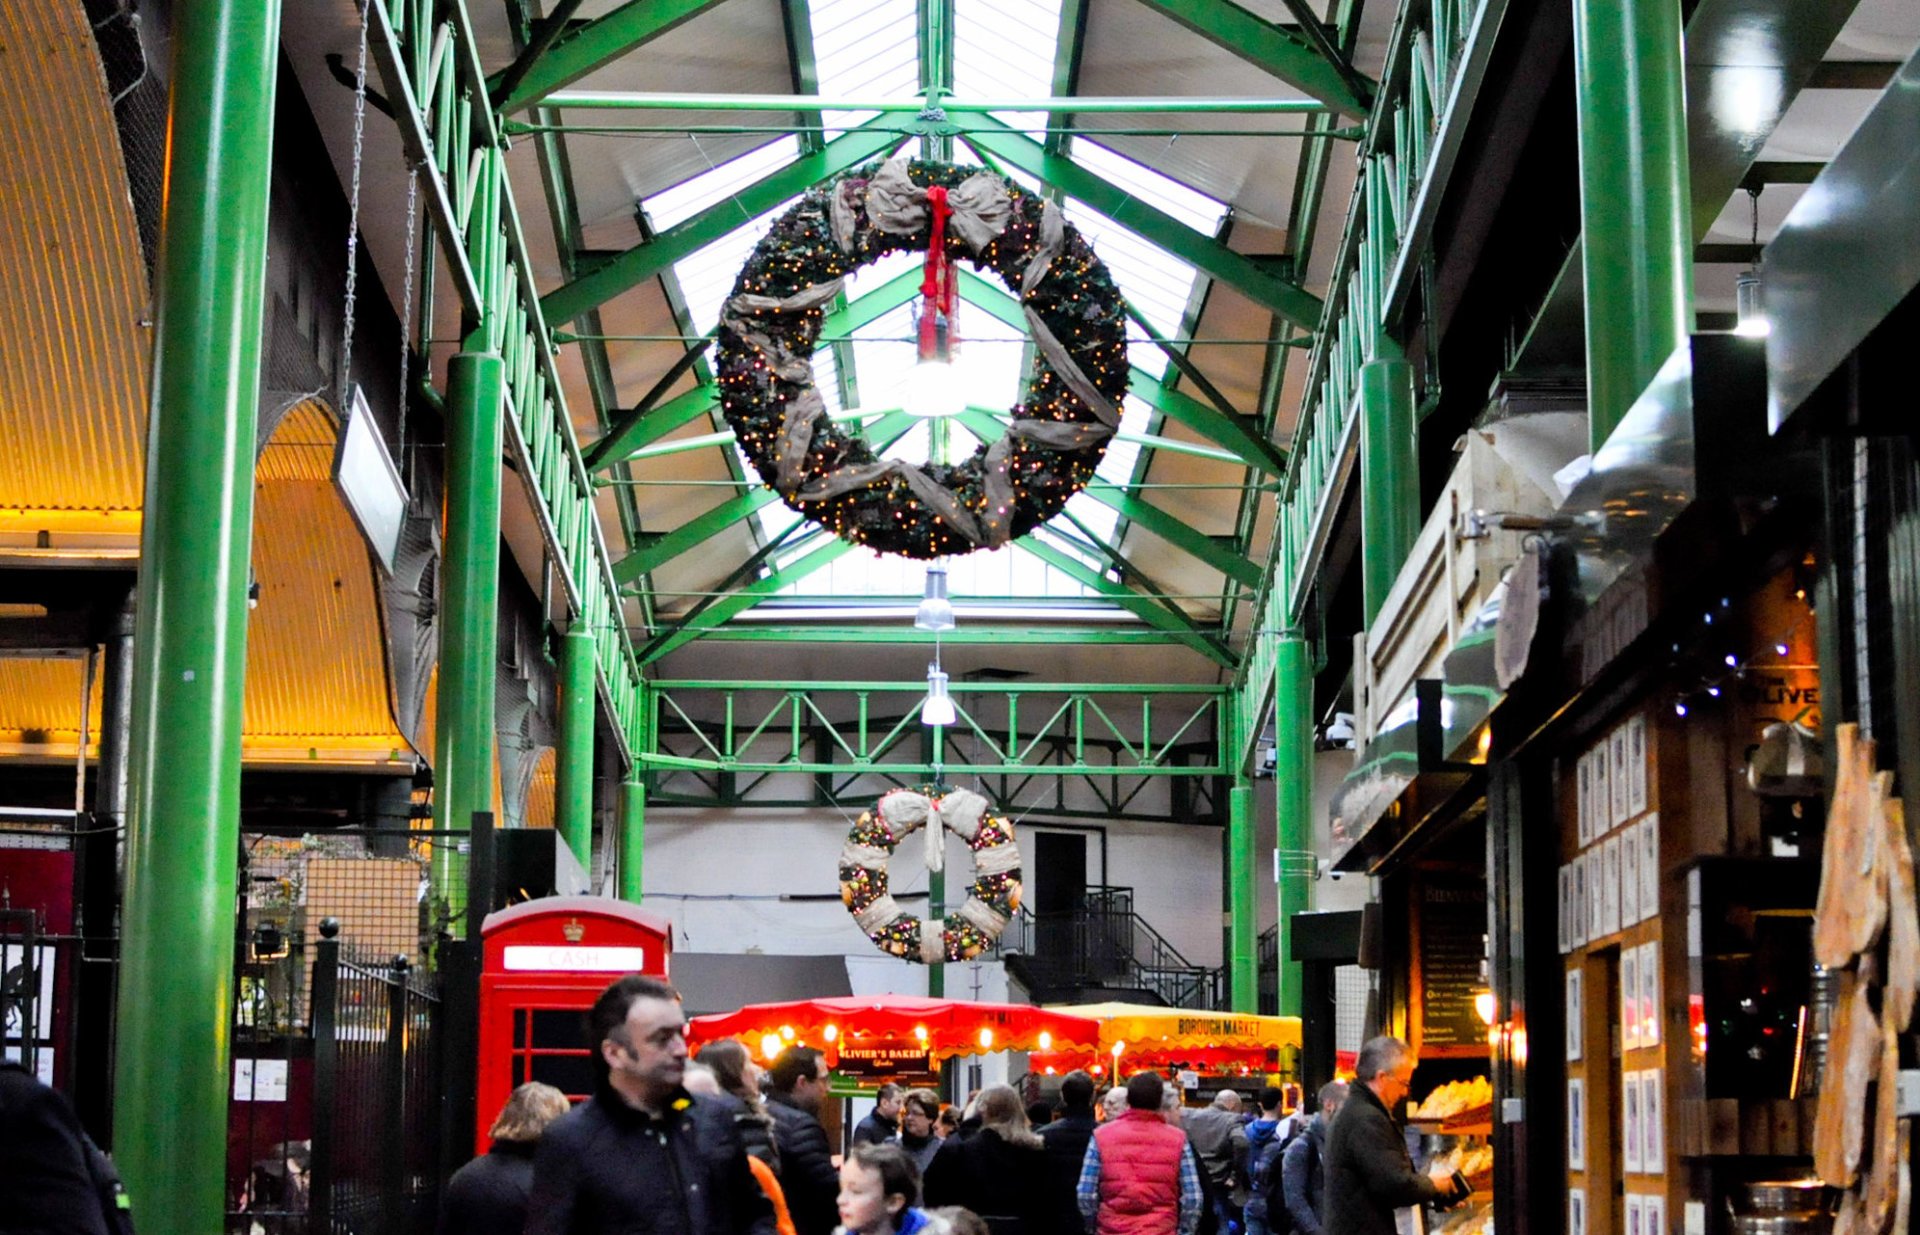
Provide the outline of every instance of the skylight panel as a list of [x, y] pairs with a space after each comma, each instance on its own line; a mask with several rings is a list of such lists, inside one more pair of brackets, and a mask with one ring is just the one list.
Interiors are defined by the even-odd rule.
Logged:
[[790, 200], [738, 228], [675, 264], [674, 271], [687, 305], [693, 329], [696, 333], [705, 333], [717, 324], [721, 309], [749, 255], [777, 218], [794, 204]]
[[[957, 8], [954, 36], [954, 85], [956, 95], [963, 98], [1038, 98], [1051, 96], [1060, 18], [1058, 0], [970, 0]], [[1049, 123], [1046, 112], [994, 113], [1000, 119], [1021, 130], [1036, 134]]]
[[[787, 135], [716, 166], [664, 191], [654, 194], [645, 200], [642, 206], [656, 231], [663, 231], [729, 197], [795, 160], [799, 153], [798, 138]], [[743, 222], [748, 216], [742, 211]], [[689, 139], [698, 142], [697, 135]]]
[[1225, 205], [1153, 169], [1086, 138], [1076, 138], [1073, 147], [1073, 160], [1107, 181], [1202, 233], [1213, 236], [1228, 210]]
[[[918, 94], [919, 70], [917, 6], [915, 0], [808, 0], [817, 85], [823, 97], [875, 96], [911, 98]], [[863, 123], [873, 112], [823, 112], [823, 124], [834, 127]]]

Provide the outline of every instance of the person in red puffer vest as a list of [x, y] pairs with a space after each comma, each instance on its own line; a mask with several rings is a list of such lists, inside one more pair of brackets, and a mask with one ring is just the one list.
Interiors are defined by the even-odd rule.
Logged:
[[1126, 1085], [1128, 1111], [1097, 1129], [1085, 1155], [1077, 1192], [1078, 1205], [1088, 1230], [1099, 1235], [1193, 1235], [1199, 1223], [1203, 1201], [1198, 1162], [1183, 1131], [1167, 1122], [1160, 1113], [1166, 1084], [1157, 1072], [1147, 1071], [1134, 1075]]

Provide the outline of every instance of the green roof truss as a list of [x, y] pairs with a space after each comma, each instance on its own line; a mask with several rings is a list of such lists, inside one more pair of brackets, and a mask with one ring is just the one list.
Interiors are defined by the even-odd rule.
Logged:
[[545, 319], [550, 322], [568, 321], [642, 283], [740, 226], [745, 218], [756, 217], [825, 180], [889, 152], [904, 140], [898, 133], [862, 127], [846, 133], [705, 210], [682, 221], [547, 294], [540, 303]]
[[[519, 76], [497, 108], [504, 115], [532, 106], [547, 96], [636, 49], [681, 24], [717, 6], [722, 0], [630, 0], [624, 5], [557, 38], [527, 66], [519, 68]], [[498, 90], [515, 70], [511, 67], [489, 80], [490, 93]]]
[[1369, 112], [1374, 91], [1370, 82], [1345, 63], [1324, 54], [1314, 40], [1267, 21], [1228, 0], [1140, 0], [1145, 5], [1249, 63], [1347, 115], [1365, 119]]

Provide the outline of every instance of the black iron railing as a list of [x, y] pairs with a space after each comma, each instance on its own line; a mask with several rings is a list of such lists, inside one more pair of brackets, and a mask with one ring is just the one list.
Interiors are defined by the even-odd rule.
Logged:
[[338, 1232], [377, 1232], [381, 1235], [425, 1235], [435, 1227], [441, 1173], [441, 1117], [437, 979], [401, 955], [382, 960], [348, 952], [323, 923], [313, 974], [314, 1046], [314, 1110], [308, 1230], [316, 1235]]
[[1097, 886], [1088, 889], [1076, 908], [1061, 912], [1017, 915], [999, 941], [998, 950], [1002, 956], [1016, 956], [1027, 980], [1051, 995], [1092, 988], [1138, 991], [1173, 1007], [1212, 1009], [1222, 1006], [1224, 970], [1194, 964], [1135, 910], [1133, 888]]

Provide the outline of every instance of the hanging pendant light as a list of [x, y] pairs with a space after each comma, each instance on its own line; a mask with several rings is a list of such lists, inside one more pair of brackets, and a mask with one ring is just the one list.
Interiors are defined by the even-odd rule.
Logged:
[[1750, 241], [1753, 251], [1753, 265], [1736, 277], [1736, 324], [1733, 333], [1741, 337], [1762, 338], [1770, 336], [1771, 324], [1765, 310], [1764, 294], [1759, 265], [1758, 216], [1759, 186], [1748, 188], [1752, 212], [1752, 227]]
[[943, 727], [955, 724], [957, 717], [948, 689], [948, 674], [942, 670], [937, 661], [929, 666], [927, 682], [928, 692], [922, 707], [922, 725]]
[[923, 598], [917, 609], [914, 624], [916, 629], [935, 632], [955, 629], [956, 624], [953, 607], [949, 598], [946, 567], [943, 561], [927, 566]]

